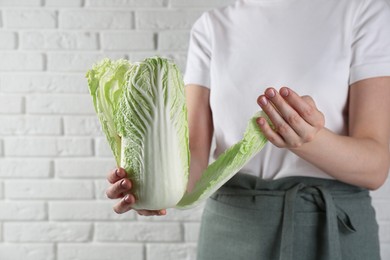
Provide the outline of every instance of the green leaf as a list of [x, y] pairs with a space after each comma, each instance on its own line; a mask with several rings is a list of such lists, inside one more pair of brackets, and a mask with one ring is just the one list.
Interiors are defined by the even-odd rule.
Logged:
[[231, 178], [254, 156], [263, 148], [267, 141], [257, 125], [256, 119], [260, 116], [268, 118], [264, 112], [258, 112], [252, 117], [247, 126], [243, 139], [228, 149], [223, 153], [203, 172], [201, 177], [191, 192], [185, 194], [177, 206], [179, 208], [189, 208], [197, 205], [210, 196]]

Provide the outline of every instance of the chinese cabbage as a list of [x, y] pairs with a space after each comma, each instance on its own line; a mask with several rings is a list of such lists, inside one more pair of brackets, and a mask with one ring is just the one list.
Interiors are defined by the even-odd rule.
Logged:
[[132, 208], [153, 210], [167, 208], [188, 208], [196, 205], [208, 197], [226, 182], [244, 166], [266, 144], [266, 139], [256, 124], [256, 118], [260, 116], [259, 112], [250, 120], [242, 140], [224, 152], [206, 169], [201, 178], [190, 193], [186, 192], [189, 173], [190, 158], [187, 113], [184, 90], [184, 84], [180, 72], [174, 63], [166, 59], [158, 57], [151, 57], [141, 62], [131, 63], [123, 59], [115, 61], [106, 59], [96, 64], [87, 74], [90, 93], [92, 97], [94, 106], [102, 127], [117, 163], [121, 167], [125, 169], [133, 183], [132, 192], [137, 199]]

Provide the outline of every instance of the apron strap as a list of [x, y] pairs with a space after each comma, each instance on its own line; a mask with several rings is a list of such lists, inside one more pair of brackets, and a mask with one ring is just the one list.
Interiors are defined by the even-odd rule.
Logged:
[[337, 216], [336, 207], [334, 203], [333, 199], [331, 195], [327, 190], [322, 187], [317, 187], [325, 203], [327, 235], [328, 251], [326, 251], [329, 259], [342, 260], [340, 243], [338, 225], [337, 220]]
[[319, 186], [306, 186], [302, 182], [287, 190], [284, 196], [284, 204], [281, 243], [279, 260], [293, 260], [294, 229], [295, 207], [295, 202], [298, 192], [300, 191], [314, 195], [314, 202], [322, 209], [326, 212], [326, 219], [327, 245], [328, 249], [326, 253], [328, 257], [327, 259], [338, 260], [342, 260], [338, 226], [338, 221], [340, 222], [347, 232], [354, 232], [356, 231], [349, 218], [347, 213], [335, 205], [333, 198], [330, 192], [323, 187]]
[[286, 191], [284, 198], [283, 223], [282, 224], [281, 243], [279, 260], [293, 260], [293, 254], [294, 232], [294, 226], [295, 206], [295, 202], [298, 191], [302, 189], [306, 185], [299, 183], [292, 188]]

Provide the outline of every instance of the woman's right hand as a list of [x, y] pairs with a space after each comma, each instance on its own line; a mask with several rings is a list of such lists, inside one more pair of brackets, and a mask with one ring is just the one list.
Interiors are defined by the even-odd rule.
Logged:
[[[108, 174], [107, 179], [110, 184], [106, 191], [107, 197], [111, 199], [119, 199], [121, 200], [114, 205], [113, 209], [117, 214], [121, 214], [129, 211], [133, 209], [132, 206], [136, 201], [135, 197], [131, 192], [132, 185], [131, 181], [127, 178], [127, 174], [123, 168], [117, 168], [112, 171]], [[166, 215], [166, 209], [160, 210], [134, 210], [140, 215], [148, 216], [159, 215]]]

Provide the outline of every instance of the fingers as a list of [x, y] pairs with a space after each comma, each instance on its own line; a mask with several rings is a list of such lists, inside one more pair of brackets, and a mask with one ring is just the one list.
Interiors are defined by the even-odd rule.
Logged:
[[319, 130], [324, 124], [324, 116], [317, 108], [312, 98], [308, 96], [301, 97], [287, 87], [282, 87], [278, 93], [274, 88], [266, 89], [265, 93], [258, 98], [258, 103], [262, 109], [267, 115], [272, 123], [272, 128], [264, 118], [259, 118], [257, 122], [265, 136], [270, 142], [279, 147], [284, 147], [295, 148], [300, 146], [304, 143], [311, 141]]
[[314, 127], [322, 127], [324, 124], [324, 117], [322, 113], [318, 110], [313, 99], [309, 96], [300, 96], [290, 89], [286, 87], [280, 89], [280, 94], [283, 98], [291, 107], [295, 109], [298, 114], [309, 124]]
[[118, 203], [114, 205], [113, 210], [118, 214], [122, 214], [132, 209], [132, 204], [136, 203], [135, 202], [135, 198], [132, 194], [128, 194], [122, 198]]
[[[135, 202], [135, 198], [132, 194], [128, 194], [120, 200], [113, 208], [114, 211], [118, 214], [122, 214], [131, 210], [133, 205]], [[136, 211], [139, 215], [146, 216], [150, 216], [157, 215], [161, 216], [162, 215], [166, 215], [166, 210], [164, 209], [160, 210], [136, 210]]]
[[[135, 198], [132, 194], [128, 194], [120, 200], [113, 208], [114, 211], [118, 214], [122, 214], [129, 211], [133, 209], [132, 207], [135, 202]], [[164, 209], [160, 210], [136, 210], [136, 211], [139, 215], [146, 216], [152, 216], [157, 215], [159, 216], [166, 215], [166, 211], [167, 210]]]
[[[122, 214], [131, 210], [133, 205], [136, 201], [134, 195], [130, 193], [131, 187], [132, 189], [132, 184], [130, 180], [126, 178], [127, 174], [123, 168], [118, 168], [111, 171], [107, 176], [107, 181], [111, 184], [107, 190], [106, 189], [106, 194], [108, 198], [113, 199], [122, 198], [118, 203], [114, 205], [113, 210], [118, 214]], [[160, 210], [136, 210], [139, 215], [147, 216], [160, 215], [166, 215], [166, 209]]]
[[129, 193], [132, 186], [132, 184], [130, 180], [126, 178], [122, 178], [124, 179], [119, 180], [107, 188], [106, 193], [107, 197], [111, 199], [115, 199], [123, 197], [125, 194]]
[[274, 88], [270, 88], [265, 91], [265, 95], [260, 96], [260, 105], [267, 114], [274, 125], [275, 131], [287, 139], [297, 138], [297, 136], [303, 136], [310, 130], [311, 126], [307, 124], [304, 119], [300, 116], [296, 110], [290, 106], [278, 92]]
[[157, 215], [161, 216], [162, 215], [166, 215], [166, 210], [164, 209], [160, 210], [136, 210], [139, 215], [146, 216], [152, 216]]
[[116, 183], [117, 181], [127, 176], [127, 175], [124, 169], [122, 168], [117, 168], [113, 170], [107, 175], [107, 180], [112, 184]]
[[[129, 193], [124, 196], [118, 203], [114, 205], [113, 210], [118, 214], [122, 214], [129, 211], [133, 209], [133, 205], [136, 201], [134, 195]], [[139, 215], [147, 216], [160, 215], [158, 216], [165, 215], [166, 215], [166, 211], [167, 210], [164, 209], [160, 210], [136, 210]]]
[[257, 118], [257, 122], [259, 125], [263, 133], [268, 140], [276, 146], [279, 147], [283, 147], [285, 143], [284, 139], [276, 132], [271, 127], [268, 123], [266, 119], [262, 117]]

